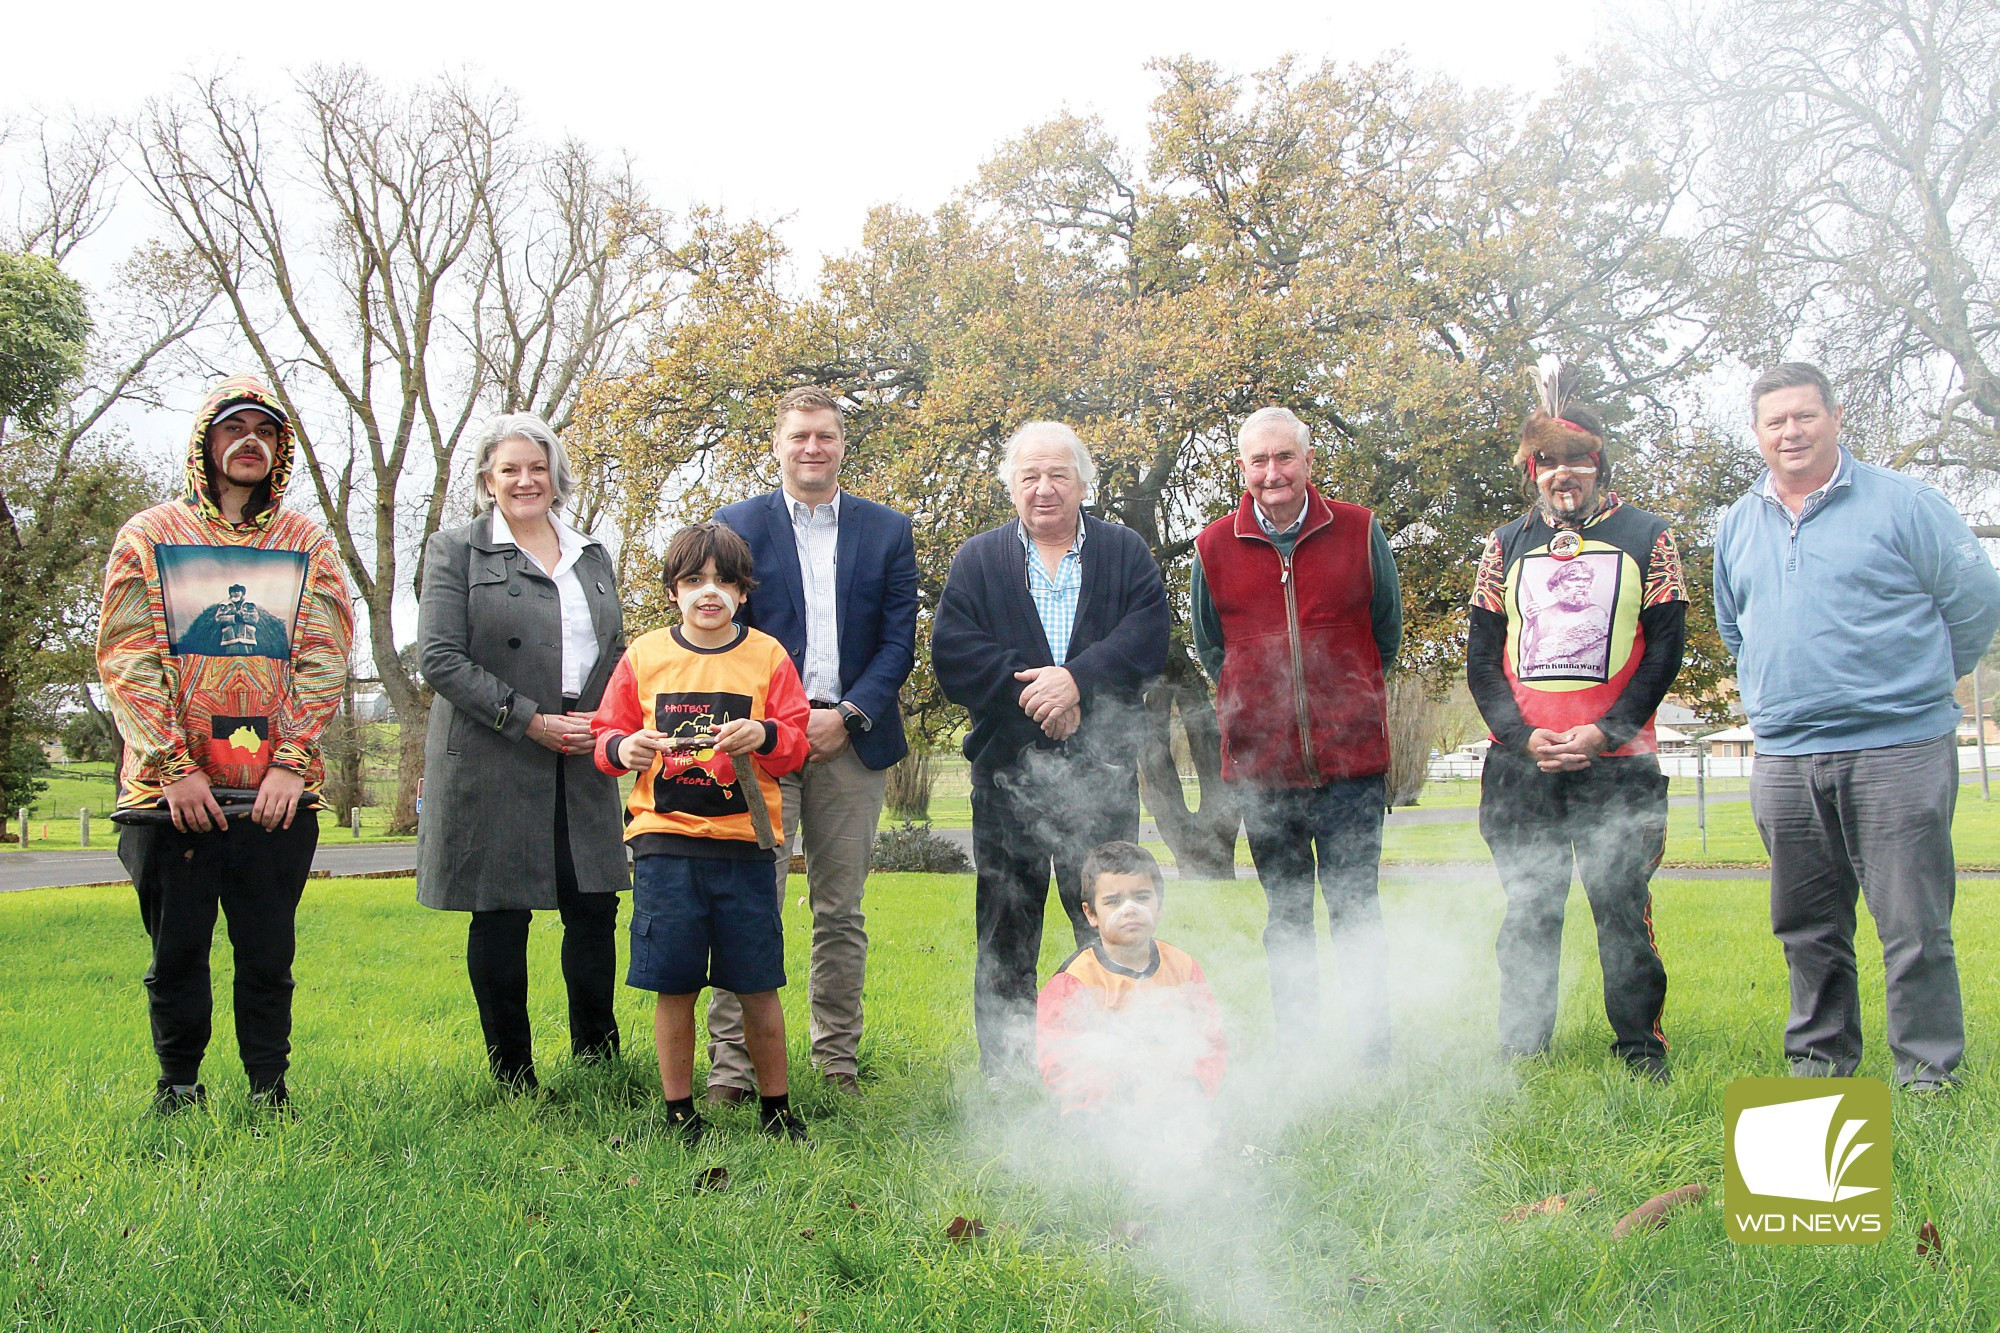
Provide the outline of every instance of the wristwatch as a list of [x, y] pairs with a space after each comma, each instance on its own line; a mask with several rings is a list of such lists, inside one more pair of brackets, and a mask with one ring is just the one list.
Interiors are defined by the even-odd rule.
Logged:
[[871, 723], [866, 714], [855, 705], [847, 701], [842, 701], [835, 707], [843, 718], [845, 729], [850, 735], [870, 730]]

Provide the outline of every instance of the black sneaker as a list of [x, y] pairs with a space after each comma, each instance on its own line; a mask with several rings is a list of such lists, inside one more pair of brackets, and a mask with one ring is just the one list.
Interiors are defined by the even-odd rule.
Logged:
[[191, 1084], [175, 1084], [161, 1078], [157, 1084], [152, 1101], [152, 1108], [155, 1113], [163, 1116], [176, 1114], [186, 1108], [204, 1105], [207, 1099], [206, 1087], [198, 1082]]
[[1642, 1055], [1626, 1058], [1628, 1072], [1636, 1079], [1643, 1079], [1661, 1085], [1669, 1085], [1673, 1079], [1665, 1057], [1656, 1055]]
[[291, 1117], [296, 1114], [292, 1107], [286, 1082], [281, 1078], [274, 1083], [261, 1087], [253, 1087], [249, 1098], [254, 1109], [273, 1116]]
[[795, 1112], [787, 1108], [769, 1113], [763, 1117], [760, 1123], [761, 1132], [770, 1137], [781, 1140], [795, 1142], [805, 1142], [809, 1139], [806, 1125]]
[[708, 1122], [696, 1111], [670, 1107], [667, 1113], [667, 1126], [689, 1148], [695, 1147], [703, 1140], [708, 1128]]
[[515, 1094], [532, 1094], [539, 1091], [540, 1085], [532, 1065], [512, 1068], [494, 1068], [494, 1077], [504, 1091]]

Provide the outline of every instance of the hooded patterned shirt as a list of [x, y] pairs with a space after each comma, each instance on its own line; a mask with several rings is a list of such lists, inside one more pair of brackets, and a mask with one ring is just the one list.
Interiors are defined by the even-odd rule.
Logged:
[[[293, 468], [294, 431], [278, 396], [253, 378], [236, 377], [217, 386], [196, 414], [186, 450], [184, 495], [134, 515], [118, 532], [108, 564], [98, 638], [98, 670], [125, 745], [118, 805], [128, 808], [155, 804], [164, 785], [201, 771], [215, 787], [255, 788], [272, 765], [295, 771], [316, 791], [324, 776], [319, 737], [340, 702], [354, 625], [348, 591], [331, 538], [317, 523], [282, 507]], [[219, 508], [205, 440], [210, 426], [228, 407], [256, 405], [280, 423], [271, 469], [243, 523], [230, 523]]]

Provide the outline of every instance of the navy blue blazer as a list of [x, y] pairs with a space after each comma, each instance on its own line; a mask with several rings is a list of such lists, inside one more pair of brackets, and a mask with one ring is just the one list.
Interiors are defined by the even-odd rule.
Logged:
[[[913, 668], [917, 611], [917, 569], [911, 519], [885, 506], [843, 491], [840, 500], [835, 582], [842, 698], [860, 708], [872, 722], [872, 729], [851, 736], [857, 757], [871, 770], [886, 769], [909, 752], [897, 695]], [[750, 546], [757, 585], [737, 619], [778, 639], [803, 674], [806, 626], [802, 576], [793, 524], [781, 490], [725, 506], [714, 517], [743, 537]]]

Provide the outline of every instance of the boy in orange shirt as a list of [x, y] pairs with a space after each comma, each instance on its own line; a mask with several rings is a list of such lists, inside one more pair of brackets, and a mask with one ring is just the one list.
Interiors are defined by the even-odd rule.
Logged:
[[746, 1047], [758, 1082], [763, 1132], [779, 1139], [805, 1140], [805, 1126], [789, 1106], [784, 1021], [777, 992], [786, 982], [779, 903], [772, 890], [773, 861], [783, 840], [778, 775], [794, 771], [806, 760], [808, 704], [791, 658], [777, 640], [732, 619], [755, 585], [750, 549], [738, 534], [718, 523], [686, 526], [668, 541], [662, 576], [682, 624], [641, 635], [625, 651], [593, 719], [597, 764], [606, 773], [640, 772], [630, 797], [627, 833], [635, 864], [628, 986], [656, 992], [655, 1042], [670, 1123], [692, 1144], [706, 1129], [692, 1102], [696, 996], [705, 984], [735, 992], [742, 1000]]
[[1164, 906], [1164, 879], [1152, 854], [1135, 844], [1116, 840], [1093, 849], [1081, 869], [1083, 910], [1100, 939], [1072, 955], [1039, 993], [1036, 1048], [1040, 1072], [1065, 1113], [1215, 1096], [1228, 1055], [1215, 1003], [1199, 964], [1183, 951], [1154, 937]]

